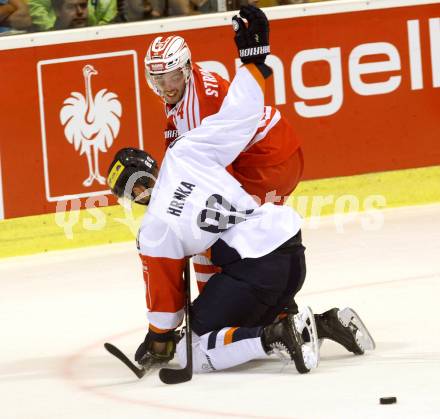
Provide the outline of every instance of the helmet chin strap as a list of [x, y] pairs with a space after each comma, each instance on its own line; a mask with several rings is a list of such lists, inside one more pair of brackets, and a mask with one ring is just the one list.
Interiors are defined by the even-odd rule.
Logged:
[[[148, 186], [150, 185], [147, 185], [141, 184], [146, 188], [140, 195], [136, 196], [132, 190], [131, 199], [134, 203], [147, 206], [149, 204], [151, 197], [152, 192], [154, 185], [149, 187]], [[140, 202], [140, 200], [145, 198], [149, 198], [144, 202]]]
[[190, 80], [192, 72], [192, 66], [191, 61], [188, 61], [182, 69], [185, 77], [185, 83], [188, 83], [189, 79]]
[[145, 202], [140, 202], [139, 199], [142, 199], [142, 195], [138, 197], [136, 198], [138, 199], [134, 199], [133, 202], [139, 205], [141, 205], [148, 206], [150, 202], [150, 198], [152, 197], [149, 196], [147, 201]]

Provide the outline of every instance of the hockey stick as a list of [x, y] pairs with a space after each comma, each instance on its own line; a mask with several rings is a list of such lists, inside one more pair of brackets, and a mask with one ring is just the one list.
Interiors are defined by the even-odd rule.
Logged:
[[[190, 271], [189, 262], [187, 261], [185, 266], [184, 275], [186, 286], [185, 319], [186, 317], [186, 337], [187, 359], [187, 364], [185, 368], [181, 369], [176, 369], [162, 368], [159, 372], [159, 376], [162, 381], [167, 384], [175, 384], [191, 380], [193, 371], [192, 364], [192, 341], [189, 308], [191, 302], [190, 291]], [[144, 365], [139, 368], [117, 347], [109, 343], [104, 343], [104, 346], [107, 351], [122, 362], [140, 379], [151, 369], [153, 363]]]
[[117, 358], [122, 362], [140, 379], [145, 375], [149, 368], [147, 368], [144, 366], [140, 368], [137, 367], [123, 352], [113, 345], [109, 343], [104, 343], [104, 346], [107, 351], [111, 354]]
[[162, 368], [159, 372], [159, 376], [162, 382], [166, 384], [176, 384], [192, 380], [193, 371], [192, 352], [192, 334], [190, 318], [190, 307], [191, 303], [190, 286], [190, 268], [189, 259], [187, 259], [184, 271], [184, 277], [186, 289], [185, 314], [186, 326], [185, 339], [186, 337], [186, 350], [187, 362], [185, 367], [181, 369]]

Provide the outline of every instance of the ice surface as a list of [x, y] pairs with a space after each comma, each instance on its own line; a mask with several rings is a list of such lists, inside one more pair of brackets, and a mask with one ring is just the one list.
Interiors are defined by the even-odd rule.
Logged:
[[[325, 342], [321, 350], [321, 366], [307, 375], [298, 375], [293, 365], [282, 370], [278, 360], [256, 361], [229, 371], [194, 376], [191, 382], [174, 386], [162, 384], [155, 373], [138, 380], [126, 367], [104, 350], [103, 343], [109, 340], [132, 357], [145, 332], [144, 286], [135, 244], [129, 243], [0, 260], [0, 319], [1, 341], [0, 378], [1, 418], [112, 419], [135, 418], [223, 418], [362, 419], [388, 418], [403, 419], [440, 418], [440, 330], [437, 307], [440, 296], [440, 205], [385, 210], [383, 227], [370, 231], [363, 229], [367, 215], [359, 215], [354, 219], [328, 217], [319, 224], [308, 222], [302, 231], [307, 249], [308, 275], [297, 302], [309, 305], [318, 313], [334, 306], [351, 306], [360, 314], [376, 341], [377, 350], [364, 356], [354, 356], [332, 342]], [[396, 405], [379, 405], [380, 396], [397, 396]]]

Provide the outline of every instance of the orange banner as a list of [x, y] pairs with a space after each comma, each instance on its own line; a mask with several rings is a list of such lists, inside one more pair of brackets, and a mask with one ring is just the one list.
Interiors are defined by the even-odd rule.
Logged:
[[[312, 179], [435, 165], [440, 163], [440, 4], [424, 5], [271, 20], [271, 55], [267, 61], [274, 69], [273, 85], [269, 89], [267, 101], [287, 116], [302, 140], [305, 158], [305, 179]], [[68, 200], [75, 198], [104, 205], [114, 203], [104, 183], [107, 168], [116, 150], [125, 146], [143, 147], [160, 159], [164, 151], [163, 133], [165, 118], [160, 100], [147, 86], [144, 77], [143, 56], [155, 33], [99, 40], [47, 45], [0, 51], [0, 66], [2, 99], [0, 149], [4, 217], [9, 218], [53, 212]], [[185, 37], [192, 51], [193, 60], [232, 79], [237, 63], [231, 27], [227, 26], [175, 31]]]

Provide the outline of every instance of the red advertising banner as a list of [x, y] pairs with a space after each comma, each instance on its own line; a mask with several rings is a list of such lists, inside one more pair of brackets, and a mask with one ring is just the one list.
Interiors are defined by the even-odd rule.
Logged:
[[[284, 18], [279, 12], [267, 12], [271, 22], [271, 55], [267, 60], [274, 70], [273, 82], [266, 100], [288, 117], [302, 141], [305, 158], [305, 179], [312, 179], [435, 165], [440, 163], [440, 3]], [[148, 45], [156, 35], [146, 21], [144, 34], [114, 36], [118, 26], [112, 26], [112, 36], [60, 44], [52, 42], [37, 46], [2, 50], [0, 42], [0, 64], [2, 101], [0, 116], [0, 156], [4, 217], [8, 218], [54, 212], [57, 204], [72, 198], [86, 198], [109, 195], [104, 180], [108, 166], [115, 152], [123, 146], [143, 147], [160, 159], [164, 151], [163, 132], [165, 121], [161, 100], [148, 88], [144, 78], [143, 59]], [[178, 30], [179, 19], [172, 20], [169, 33], [180, 33], [191, 47], [193, 61], [232, 80], [238, 62], [228, 15], [222, 26], [199, 28], [197, 18], [192, 24], [192, 29]], [[130, 33], [128, 25], [119, 25], [123, 33]]]
[[[106, 182], [107, 166], [100, 164], [103, 154], [114, 148], [119, 148], [133, 144], [143, 149], [137, 57], [135, 51], [122, 51], [117, 52], [38, 61], [38, 82], [41, 123], [41, 135], [44, 166], [45, 195], [48, 202], [54, 202], [68, 199], [72, 197], [87, 197], [108, 193]], [[124, 69], [125, 77], [121, 78], [114, 70], [116, 68]], [[69, 182], [66, 182], [66, 169], [69, 170]], [[62, 74], [62, 84], [58, 76]]]

